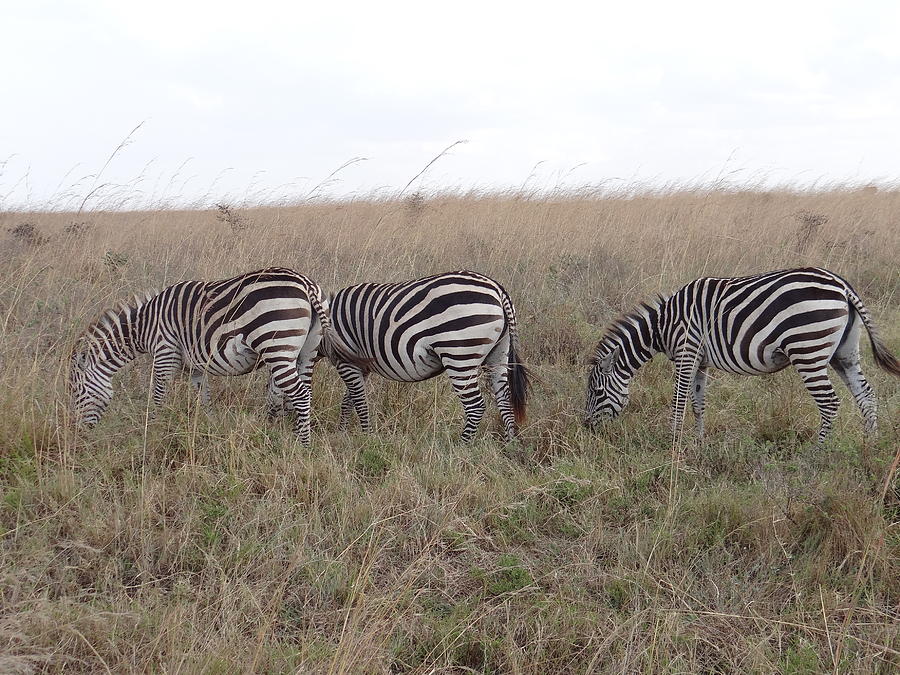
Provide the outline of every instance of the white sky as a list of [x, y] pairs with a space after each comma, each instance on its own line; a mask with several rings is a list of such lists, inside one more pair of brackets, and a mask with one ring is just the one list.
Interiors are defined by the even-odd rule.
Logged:
[[[465, 139], [410, 188], [551, 187], [617, 182], [712, 181], [723, 175], [739, 182], [896, 181], [900, 176], [900, 2], [690, 2], [433, 2], [213, 2], [184, 0], [67, 2], [0, 0], [0, 164], [0, 208], [32, 206], [76, 207], [91, 190], [108, 183], [87, 200], [88, 207], [197, 200], [303, 198], [345, 161], [364, 156], [316, 193], [335, 196], [400, 189], [448, 144]], [[98, 178], [93, 178], [119, 143], [142, 121], [143, 125]]]

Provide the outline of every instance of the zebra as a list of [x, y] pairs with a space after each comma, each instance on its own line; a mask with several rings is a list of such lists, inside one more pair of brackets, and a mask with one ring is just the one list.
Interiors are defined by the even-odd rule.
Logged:
[[103, 312], [79, 337], [71, 354], [69, 383], [72, 405], [78, 422], [89, 429], [99, 422], [113, 395], [111, 381], [114, 374], [139, 354], [149, 353], [153, 358], [152, 399], [155, 405], [161, 404], [178, 369], [188, 370], [204, 404], [210, 403], [206, 375], [242, 375], [265, 365], [269, 372], [269, 413], [273, 416], [285, 398], [296, 413], [294, 430], [303, 444], [310, 442], [311, 375], [321, 342], [327, 343], [329, 320], [321, 288], [307, 277], [287, 268], [272, 267], [214, 282], [186, 281], [175, 284], [156, 294], [148, 293]]
[[351, 362], [343, 355], [334, 351], [328, 355], [346, 386], [340, 409], [340, 429], [347, 429], [354, 409], [363, 430], [369, 432], [371, 428], [365, 385], [371, 371], [394, 381], [412, 382], [426, 380], [445, 371], [464, 409], [465, 421], [461, 436], [462, 442], [467, 443], [473, 439], [485, 411], [485, 401], [479, 389], [479, 376], [483, 365], [489, 371], [492, 392], [500, 413], [506, 442], [514, 439], [524, 418], [529, 387], [527, 370], [519, 360], [519, 341], [515, 310], [509, 295], [498, 282], [466, 269], [398, 283], [365, 283], [341, 289], [332, 296], [330, 314], [333, 330], [341, 345], [357, 358]]
[[670, 425], [675, 439], [682, 433], [687, 397], [691, 396], [697, 436], [702, 437], [707, 377], [709, 367], [743, 375], [771, 374], [790, 365], [796, 369], [817, 406], [822, 419], [815, 447], [821, 447], [831, 432], [839, 402], [826, 369], [830, 364], [851, 392], [861, 412], [866, 432], [871, 435], [877, 431], [876, 402], [873, 391], [860, 368], [859, 343], [862, 326], [868, 333], [877, 366], [900, 377], [900, 361], [892, 355], [878, 335], [867, 308], [848, 282], [836, 274], [821, 268], [797, 268], [737, 278], [697, 278], [667, 298], [660, 296], [653, 302], [643, 303], [613, 322], [596, 347], [590, 362], [585, 423], [593, 429], [599, 421], [617, 416], [628, 402], [630, 380], [639, 368], [660, 351], [674, 362], [676, 378]]

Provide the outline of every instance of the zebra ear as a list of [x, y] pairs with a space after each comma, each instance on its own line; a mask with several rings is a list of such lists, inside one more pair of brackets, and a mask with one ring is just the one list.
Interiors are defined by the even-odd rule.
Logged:
[[600, 366], [601, 370], [604, 374], [610, 374], [621, 350], [621, 346], [617, 346], [606, 355], [600, 358], [597, 362]]

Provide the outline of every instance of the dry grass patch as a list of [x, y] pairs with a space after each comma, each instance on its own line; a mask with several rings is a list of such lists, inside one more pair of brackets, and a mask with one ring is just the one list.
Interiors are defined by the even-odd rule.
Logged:
[[[815, 408], [792, 373], [756, 379], [712, 377], [705, 444], [689, 439], [673, 455], [667, 432], [672, 366], [658, 359], [640, 372], [627, 413], [594, 435], [578, 424], [584, 393], [585, 359], [606, 322], [639, 300], [704, 274], [733, 275], [797, 265], [823, 265], [846, 276], [865, 299], [893, 351], [900, 352], [900, 192], [837, 190], [823, 193], [703, 192], [539, 199], [510, 195], [413, 196], [403, 200], [318, 203], [294, 207], [127, 213], [0, 213], [0, 671], [345, 672], [890, 672], [900, 665], [896, 628], [900, 603], [900, 499], [895, 481], [881, 500], [885, 474], [900, 443], [900, 382], [876, 371], [864, 345], [864, 363], [878, 393], [883, 431], [864, 462], [860, 418], [845, 391], [833, 443], [821, 454], [808, 447], [817, 424]], [[293, 266], [331, 289], [366, 280], [398, 280], [466, 266], [496, 277], [512, 293], [520, 317], [524, 358], [534, 368], [535, 394], [522, 446], [500, 444], [494, 409], [471, 447], [456, 444], [462, 412], [442, 378], [412, 386], [374, 380], [371, 402], [378, 433], [336, 432], [341, 383], [326, 363], [316, 372], [313, 445], [296, 445], [287, 420], [265, 419], [261, 376], [213, 381], [213, 410], [202, 412], [185, 382], [152, 420], [147, 415], [149, 368], [140, 361], [117, 377], [115, 401], [97, 430], [77, 436], [69, 428], [63, 388], [66, 357], [76, 335], [101, 308], [134, 292], [190, 278], [213, 279], [271, 264]]]

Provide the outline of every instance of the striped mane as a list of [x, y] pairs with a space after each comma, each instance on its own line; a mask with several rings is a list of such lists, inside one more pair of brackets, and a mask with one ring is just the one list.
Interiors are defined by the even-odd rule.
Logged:
[[102, 330], [105, 327], [118, 329], [123, 323], [123, 318], [134, 313], [159, 293], [155, 290], [149, 290], [142, 293], [137, 293], [127, 300], [120, 300], [112, 307], [101, 310], [76, 340], [72, 352], [73, 354], [88, 350], [99, 339], [102, 343], [108, 340], [109, 334]]
[[642, 301], [630, 311], [622, 314], [613, 320], [602, 336], [588, 362], [590, 366], [596, 365], [603, 357], [607, 355], [614, 344], [628, 338], [630, 334], [628, 329], [644, 319], [653, 312], [658, 312], [666, 300], [662, 295], [658, 295], [653, 301]]

